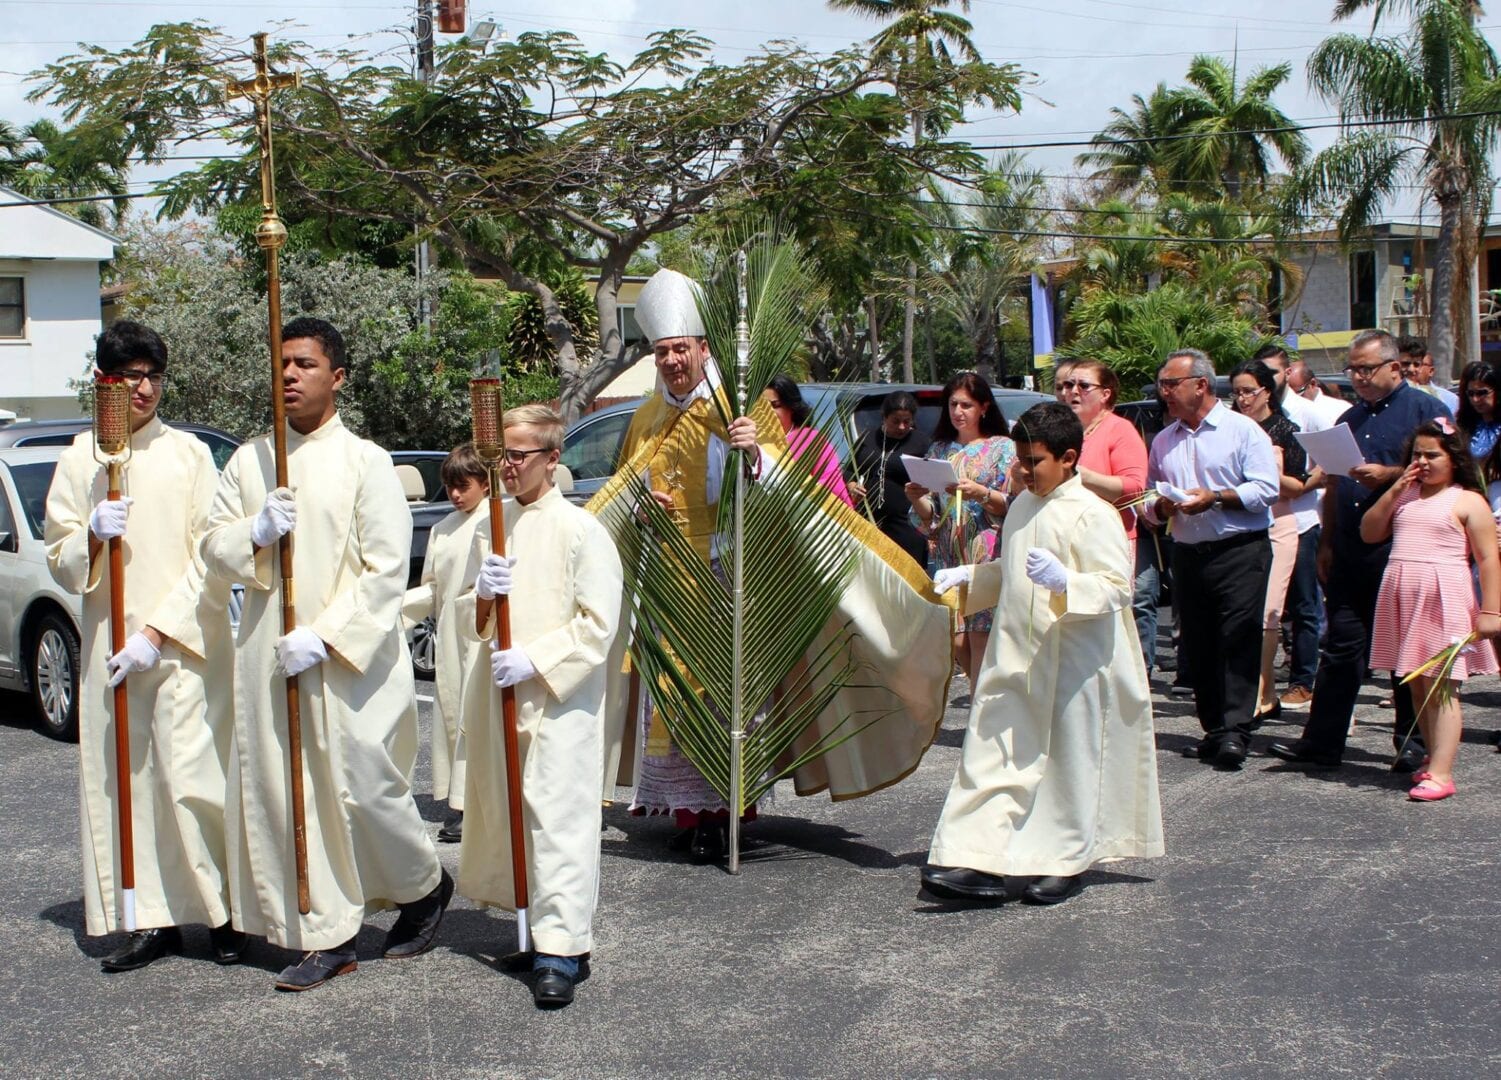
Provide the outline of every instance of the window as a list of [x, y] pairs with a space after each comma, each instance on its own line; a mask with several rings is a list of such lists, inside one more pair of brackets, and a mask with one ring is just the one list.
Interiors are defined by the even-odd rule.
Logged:
[[602, 415], [569, 433], [561, 459], [576, 481], [608, 478], [614, 471], [618, 452], [634, 413], [631, 409]]
[[636, 319], [635, 310], [635, 305], [623, 305], [618, 306], [619, 329], [624, 344], [628, 346], [644, 341], [645, 336]]
[[1350, 330], [1370, 329], [1376, 326], [1376, 276], [1375, 253], [1371, 251], [1353, 252], [1350, 258]]
[[18, 277], [0, 277], [0, 339], [20, 339], [25, 337], [25, 311], [24, 278]]

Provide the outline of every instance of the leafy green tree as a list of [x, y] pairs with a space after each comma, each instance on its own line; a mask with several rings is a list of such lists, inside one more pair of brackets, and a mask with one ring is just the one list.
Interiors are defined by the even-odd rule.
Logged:
[[[283, 262], [283, 313], [288, 318], [304, 314], [324, 317], [339, 327], [350, 347], [351, 369], [339, 405], [345, 423], [389, 449], [447, 449], [468, 437], [468, 380], [479, 361], [502, 346], [504, 334], [503, 294], [494, 286], [460, 273], [436, 272], [425, 283], [435, 314], [430, 328], [417, 321], [419, 291], [410, 273], [376, 267], [353, 256], [329, 260], [317, 251], [291, 252]], [[172, 360], [163, 407], [166, 416], [213, 424], [244, 439], [264, 432], [270, 425], [267, 313], [258, 263], [244, 259], [233, 241], [199, 223], [164, 229], [138, 222], [129, 226], [118, 272], [130, 286], [123, 301], [123, 315], [148, 323], [165, 337]], [[507, 372], [510, 400], [548, 400], [556, 395], [556, 379]]]
[[[874, 58], [890, 66], [893, 81], [910, 111], [913, 147], [921, 147], [930, 135], [946, 134], [961, 115], [962, 106], [970, 101], [987, 102], [996, 108], [1020, 109], [1020, 100], [1011, 78], [996, 84], [985, 78], [987, 66], [970, 36], [974, 27], [968, 20], [947, 8], [957, 6], [961, 12], [968, 12], [971, 0], [829, 0], [830, 7], [889, 22], [872, 40]], [[902, 378], [909, 383], [914, 379], [914, 339], [918, 270], [915, 257], [907, 262], [903, 313]], [[957, 94], [950, 90], [935, 94], [931, 88], [936, 85], [963, 86], [969, 74], [979, 74], [982, 80]]]
[[1149, 292], [1122, 293], [1101, 289], [1080, 298], [1068, 312], [1073, 335], [1057, 350], [1059, 358], [1095, 358], [1109, 365], [1120, 375], [1124, 387], [1131, 387], [1151, 381], [1168, 352], [1187, 345], [1206, 351], [1221, 372], [1250, 357], [1268, 338], [1258, 333], [1252, 322], [1233, 305], [1212, 303], [1181, 282], [1170, 281]]
[[[450, 265], [495, 275], [511, 290], [536, 296], [553, 346], [564, 413], [574, 416], [634, 358], [618, 333], [618, 293], [626, 266], [654, 238], [679, 229], [757, 176], [765, 185], [778, 183], [781, 149], [832, 117], [828, 107], [884, 80], [886, 70], [864, 49], [817, 56], [791, 44], [774, 44], [734, 66], [708, 61], [708, 40], [683, 30], [651, 34], [645, 49], [622, 65], [588, 50], [565, 32], [528, 33], [487, 48], [462, 40], [440, 49], [439, 78], [430, 85], [414, 78], [404, 65], [347, 51], [323, 55], [297, 43], [277, 43], [274, 66], [304, 72], [303, 88], [273, 98], [281, 189], [293, 206], [412, 231], [433, 241]], [[69, 120], [108, 133], [127, 152], [158, 161], [175, 147], [209, 137], [249, 138], [243, 103], [225, 99], [227, 65], [243, 63], [243, 44], [200, 23], [156, 26], [141, 42], [122, 49], [92, 46], [39, 72], [38, 98], [62, 107]], [[254, 156], [209, 163], [168, 183], [168, 213], [209, 212], [254, 193]], [[580, 349], [550, 280], [569, 265], [599, 279], [595, 300], [600, 340], [595, 350]], [[938, 101], [973, 92], [981, 73], [962, 72], [926, 88]], [[921, 169], [952, 150], [896, 146]], [[998, 95], [1017, 78], [993, 68], [987, 74]]]
[[[1371, 37], [1342, 32], [1325, 40], [1308, 59], [1308, 82], [1349, 121], [1376, 121], [1383, 126], [1350, 132], [1311, 160], [1288, 191], [1293, 208], [1333, 218], [1341, 238], [1352, 241], [1374, 222], [1383, 205], [1408, 181], [1419, 182], [1438, 206], [1440, 219], [1433, 273], [1429, 346], [1437, 368], [1459, 374], [1467, 357], [1455, 348], [1455, 311], [1475, 303], [1461, 256], [1466, 247], [1465, 223], [1485, 220], [1494, 183], [1492, 159], [1501, 130], [1501, 68], [1496, 54], [1474, 23], [1477, 6], [1468, 0], [1340, 0], [1333, 14], [1341, 20], [1370, 9], [1374, 20]], [[1406, 35], [1376, 36], [1375, 31], [1388, 14], [1408, 16]]]
[[1133, 93], [1130, 112], [1112, 106], [1110, 122], [1090, 140], [1092, 149], [1076, 157], [1077, 167], [1094, 169], [1090, 179], [1102, 182], [1104, 195], [1112, 196], [1143, 189], [1170, 190], [1174, 181], [1170, 178], [1164, 138], [1179, 131], [1179, 100], [1160, 81], [1147, 99]]
[[[507, 360], [514, 369], [528, 371], [552, 371], [553, 346], [547, 332], [545, 312], [536, 296], [529, 293], [512, 293], [507, 298], [507, 324], [505, 338]], [[597, 314], [585, 282], [576, 271], [552, 285], [577, 347], [592, 349], [598, 340]]]

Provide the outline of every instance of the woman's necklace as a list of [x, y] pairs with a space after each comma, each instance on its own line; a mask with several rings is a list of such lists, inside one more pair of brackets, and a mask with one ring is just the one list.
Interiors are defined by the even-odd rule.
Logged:
[[[887, 472], [888, 462], [891, 451], [886, 432], [882, 428], [881, 435], [881, 449], [879, 457], [879, 470], [875, 478], [876, 497], [874, 505], [878, 508], [884, 508], [884, 494], [887, 482]], [[903, 440], [899, 439], [896, 444], [900, 446]]]
[[1083, 431], [1083, 437], [1087, 438], [1102, 422], [1106, 414], [1102, 411]]

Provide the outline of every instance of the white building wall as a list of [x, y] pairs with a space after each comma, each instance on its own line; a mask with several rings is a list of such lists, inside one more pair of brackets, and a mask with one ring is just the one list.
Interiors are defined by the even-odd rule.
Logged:
[[101, 331], [99, 262], [93, 261], [43, 261], [0, 259], [0, 276], [21, 276], [25, 279], [26, 335], [22, 341], [0, 339], [0, 408], [15, 412], [18, 418], [45, 419], [79, 416], [76, 393], [67, 382], [85, 377], [97, 334]]
[[1350, 310], [1349, 264], [1345, 255], [1333, 247], [1320, 248], [1308, 255], [1292, 260], [1304, 270], [1305, 278], [1301, 293], [1295, 301], [1285, 304], [1281, 324], [1283, 332], [1349, 330]]

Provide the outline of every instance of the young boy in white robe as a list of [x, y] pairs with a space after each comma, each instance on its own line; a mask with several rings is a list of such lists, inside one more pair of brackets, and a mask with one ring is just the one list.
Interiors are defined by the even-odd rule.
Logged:
[[[122, 320], [98, 337], [96, 374], [123, 378], [129, 387], [130, 456], [125, 466], [123, 499], [106, 501], [107, 471], [95, 457], [95, 432], [83, 432], [60, 456], [47, 501], [45, 534], [49, 567], [61, 587], [84, 596], [82, 672], [80, 691], [80, 814], [83, 844], [85, 931], [92, 937], [123, 928], [125, 909], [133, 904], [136, 929], [121, 948], [102, 959], [104, 971], [134, 970], [181, 946], [180, 925], [208, 924], [214, 960], [222, 964], [238, 962], [245, 938], [231, 927], [226, 891], [224, 820], [225, 777], [232, 719], [230, 685], [222, 676], [232, 663], [227, 584], [207, 584], [196, 548], [205, 527], [218, 475], [206, 446], [192, 435], [169, 428], [157, 417], [168, 358], [161, 336], [141, 324]], [[127, 689], [135, 884], [133, 896], [120, 888], [112, 689], [123, 680]], [[123, 542], [127, 640], [112, 656], [107, 541], [116, 536]]]
[[462, 631], [455, 605], [461, 595], [472, 590], [481, 560], [488, 551], [488, 539], [479, 535], [481, 524], [487, 524], [488, 470], [469, 442], [454, 449], [442, 462], [440, 477], [450, 501], [457, 509], [431, 528], [419, 584], [407, 592], [402, 611], [409, 629], [431, 616], [434, 620], [434, 673], [435, 693], [432, 713], [431, 752], [434, 800], [447, 800], [449, 811], [437, 836], [441, 842], [458, 843], [462, 836], [466, 749], [463, 736], [461, 693], [471, 671], [484, 665], [485, 653], [481, 643]]
[[[529, 965], [535, 974], [534, 999], [539, 1008], [563, 1007], [573, 1001], [575, 985], [587, 977], [598, 888], [606, 741], [620, 736], [604, 731], [608, 659], [621, 624], [623, 581], [621, 562], [609, 534], [594, 516], [567, 501], [552, 482], [565, 434], [561, 417], [547, 406], [528, 405], [505, 412], [504, 487], [514, 497], [504, 508], [505, 557], [486, 555], [472, 592], [458, 606], [471, 608], [466, 630], [478, 641], [496, 638], [495, 597], [509, 596], [510, 649], [492, 648], [491, 665], [472, 676], [464, 695], [464, 728], [468, 751], [466, 814], [460, 857], [459, 892], [478, 902], [516, 910], [511, 864], [501, 687], [515, 693], [522, 767], [523, 822], [534, 954], [514, 954], [507, 966]], [[488, 521], [480, 528], [488, 546]]]
[[1116, 509], [1083, 487], [1074, 469], [1084, 440], [1080, 421], [1066, 405], [1048, 402], [1028, 409], [1011, 428], [1018, 459], [1016, 471], [1026, 490], [1013, 501], [1004, 525], [1001, 557], [990, 563], [941, 571], [934, 582], [939, 591], [967, 585], [961, 597], [966, 613], [996, 605], [995, 627], [976, 683], [960, 765], [942, 812], [921, 879], [924, 892], [943, 899], [999, 903], [1020, 892], [1027, 902], [1054, 905], [1079, 893], [1083, 871], [1103, 859], [1161, 856], [1163, 845], [1149, 690], [1132, 618], [1133, 556]]
[[[356, 969], [356, 938], [368, 911], [395, 906], [401, 913], [385, 937], [383, 957], [410, 958], [431, 949], [453, 889], [415, 802], [409, 781], [417, 750], [418, 728], [412, 667], [399, 616], [409, 573], [412, 518], [389, 454], [343, 427], [335, 403], [347, 373], [346, 347], [337, 329], [321, 319], [299, 318], [283, 328], [282, 354], [289, 487], [277, 487], [271, 437], [248, 441], [235, 452], [222, 474], [201, 549], [210, 574], [246, 585], [234, 666], [235, 739], [226, 804], [230, 891], [235, 926], [303, 955], [277, 975], [276, 989], [303, 992]], [[309, 912], [300, 914], [295, 870], [285, 677], [298, 676]], [[283, 632], [278, 541], [292, 533], [296, 626]]]

